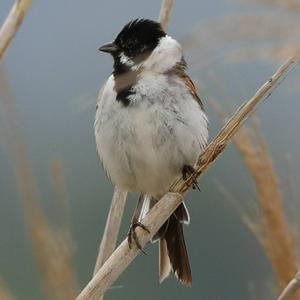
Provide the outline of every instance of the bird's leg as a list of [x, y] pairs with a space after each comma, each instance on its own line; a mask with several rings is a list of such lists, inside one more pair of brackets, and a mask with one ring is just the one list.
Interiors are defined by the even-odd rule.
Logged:
[[196, 175], [196, 171], [193, 166], [189, 165], [184, 165], [182, 171], [182, 176], [184, 180], [187, 180], [190, 175], [192, 180], [192, 185], [193, 189], [195, 189], [197, 188], [200, 192], [201, 190], [198, 184]]
[[150, 232], [146, 226], [142, 224], [139, 220], [139, 218], [141, 211], [143, 203], [143, 196], [141, 193], [138, 198], [134, 212], [132, 218], [131, 224], [127, 235], [128, 243], [130, 249], [132, 248], [132, 244], [133, 240], [134, 240], [138, 248], [145, 254], [146, 254], [142, 249], [142, 248], [138, 240], [135, 230], [138, 227], [140, 227], [147, 232], [150, 233]]

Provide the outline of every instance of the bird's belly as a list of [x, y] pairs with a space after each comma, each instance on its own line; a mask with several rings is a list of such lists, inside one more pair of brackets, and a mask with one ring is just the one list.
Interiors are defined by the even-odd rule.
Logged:
[[136, 134], [134, 141], [130, 139], [123, 142], [121, 147], [115, 148], [113, 158], [108, 160], [103, 160], [104, 166], [113, 182], [119, 186], [129, 191], [134, 191], [155, 196], [163, 195], [167, 190], [176, 177], [180, 175], [184, 162], [181, 156], [175, 156], [177, 145], [170, 141], [165, 141], [160, 147], [156, 147], [151, 144], [151, 141], [155, 142], [155, 136], [149, 134], [147, 138], [143, 132], [143, 137]]
[[188, 125], [181, 122], [172, 115], [159, 109], [149, 109], [149, 107], [138, 107], [136, 108], [119, 110], [103, 125], [98, 130], [96, 134], [98, 149], [103, 165], [112, 181], [117, 185], [129, 191], [141, 192], [147, 194], [158, 197], [166, 193], [172, 183], [181, 173], [182, 167], [186, 164], [194, 164], [201, 150], [201, 144], [195, 130]]

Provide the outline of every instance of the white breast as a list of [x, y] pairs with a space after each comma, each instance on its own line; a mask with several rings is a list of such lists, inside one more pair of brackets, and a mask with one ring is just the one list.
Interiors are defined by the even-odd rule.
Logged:
[[95, 123], [95, 131], [97, 148], [105, 169], [113, 182], [117, 185], [129, 191], [135, 191], [159, 197], [166, 192], [175, 178], [181, 174], [182, 167], [186, 164], [193, 165], [206, 144], [208, 135], [207, 126], [207, 118], [197, 102], [193, 98], [179, 78], [145, 72], [135, 87], [136, 94], [131, 96], [132, 104], [127, 107], [115, 100], [116, 94], [113, 89], [113, 77], [110, 77], [99, 96], [98, 108]]

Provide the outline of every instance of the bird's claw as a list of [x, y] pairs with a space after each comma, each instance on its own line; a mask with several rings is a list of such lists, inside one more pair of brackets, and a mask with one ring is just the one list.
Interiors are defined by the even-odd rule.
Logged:
[[194, 189], [198, 189], [201, 193], [201, 190], [198, 184], [197, 180], [196, 171], [194, 167], [190, 165], [184, 165], [183, 169], [182, 170], [182, 175], [184, 180], [187, 180], [189, 176], [191, 176], [192, 182], [192, 188]]
[[133, 239], [136, 244], [139, 250], [145, 254], [146, 254], [145, 250], [144, 252], [138, 240], [135, 230], [138, 227], [140, 227], [145, 231], [149, 233], [150, 233], [149, 229], [143, 224], [141, 222], [137, 221], [133, 221], [131, 224], [130, 228], [127, 235], [128, 243], [130, 250], [132, 247]]

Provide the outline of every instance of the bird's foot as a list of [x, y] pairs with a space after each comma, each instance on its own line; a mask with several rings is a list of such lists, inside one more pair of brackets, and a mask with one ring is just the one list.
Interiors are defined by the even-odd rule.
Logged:
[[145, 231], [149, 233], [150, 233], [149, 229], [144, 225], [140, 222], [138, 221], [134, 221], [132, 222], [127, 235], [128, 243], [130, 250], [132, 247], [133, 240], [135, 242], [138, 248], [142, 252], [145, 254], [147, 253], [145, 252], [144, 252], [139, 242], [135, 231], [137, 227], [140, 227]]
[[201, 190], [198, 184], [197, 180], [196, 171], [194, 167], [190, 165], [184, 165], [183, 169], [182, 170], [182, 176], [184, 180], [187, 180], [190, 176], [192, 180], [192, 188], [195, 189], [197, 188], [200, 192]]

